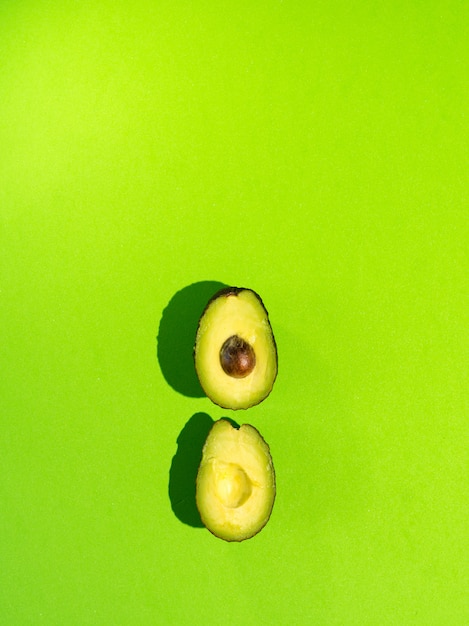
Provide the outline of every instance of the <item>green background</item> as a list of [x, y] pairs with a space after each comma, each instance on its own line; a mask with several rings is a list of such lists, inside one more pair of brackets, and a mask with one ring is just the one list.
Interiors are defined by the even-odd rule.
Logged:
[[[8, 625], [182, 624], [467, 625], [469, 620], [468, 184], [468, 11], [466, 2], [351, 2], [77, 1], [2, 0], [0, 12], [0, 623]], [[269, 311], [279, 350], [279, 376], [270, 397], [247, 412], [223, 411], [199, 394], [192, 377], [188, 344], [203, 296], [212, 281], [256, 289]], [[197, 525], [195, 512], [178, 513], [175, 494], [193, 470], [203, 428], [223, 415], [255, 425], [270, 445], [277, 473], [277, 497], [271, 519], [261, 534], [241, 544], [224, 543]]]

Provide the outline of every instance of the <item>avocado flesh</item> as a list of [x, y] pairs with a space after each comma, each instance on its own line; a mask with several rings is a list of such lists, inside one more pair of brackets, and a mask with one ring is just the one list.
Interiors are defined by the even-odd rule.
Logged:
[[234, 428], [228, 420], [222, 419], [214, 423], [205, 443], [196, 481], [196, 502], [203, 524], [216, 536], [227, 541], [242, 541], [255, 535], [263, 528], [269, 519], [275, 499], [275, 474], [269, 447], [257, 430], [249, 424], [244, 424], [238, 429]]
[[[195, 365], [200, 383], [206, 394], [215, 404], [228, 409], [246, 409], [259, 403], [269, 395], [277, 374], [277, 350], [267, 312], [259, 296], [250, 289], [231, 288], [223, 290], [214, 296], [206, 308], [199, 322], [194, 351]], [[244, 372], [240, 375], [227, 373], [231, 370], [224, 367], [224, 358], [220, 353], [228, 340], [233, 337], [249, 346], [253, 352], [248, 373]]]

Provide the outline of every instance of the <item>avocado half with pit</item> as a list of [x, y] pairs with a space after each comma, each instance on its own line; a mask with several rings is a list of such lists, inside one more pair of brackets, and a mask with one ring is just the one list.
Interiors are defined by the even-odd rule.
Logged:
[[254, 536], [263, 528], [270, 518], [276, 493], [274, 468], [269, 447], [259, 432], [251, 425], [245, 424], [236, 429], [229, 420], [223, 418], [214, 423], [205, 443], [196, 481], [196, 503], [203, 523], [212, 534], [226, 541], [235, 541], [239, 542]]
[[208, 303], [199, 321], [194, 348], [195, 367], [201, 385], [205, 393], [215, 404], [228, 409], [247, 409], [259, 403], [269, 395], [277, 375], [278, 362], [276, 345], [269, 319], [268, 313], [259, 295], [250, 289], [233, 287], [228, 287], [217, 292]]

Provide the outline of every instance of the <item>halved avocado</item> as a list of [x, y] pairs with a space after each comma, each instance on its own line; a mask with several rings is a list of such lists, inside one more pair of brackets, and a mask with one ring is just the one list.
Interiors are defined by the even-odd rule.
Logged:
[[215, 404], [228, 409], [246, 409], [259, 403], [269, 395], [277, 375], [277, 350], [267, 311], [259, 295], [252, 290], [244, 288], [230, 287], [218, 291], [209, 302], [200, 318], [194, 348], [195, 367], [201, 385], [206, 394]]
[[227, 419], [223, 418], [215, 422], [205, 442], [196, 482], [196, 502], [202, 521], [211, 533], [226, 541], [242, 541], [256, 535], [265, 525], [270, 517], [276, 495], [275, 474], [269, 447], [259, 432], [251, 425], [245, 424], [237, 429]]

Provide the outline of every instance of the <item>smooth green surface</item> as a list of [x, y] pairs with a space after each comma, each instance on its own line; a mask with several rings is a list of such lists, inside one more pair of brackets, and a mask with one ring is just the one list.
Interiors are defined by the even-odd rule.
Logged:
[[[10, 625], [280, 624], [465, 626], [469, 623], [468, 180], [468, 89], [467, 4], [463, 2], [196, 2], [4, 0], [0, 8], [0, 622]], [[278, 346], [280, 371], [272, 394], [262, 404], [240, 414], [219, 410], [190, 382], [168, 384], [156, 342], [163, 314], [180, 291], [206, 280], [256, 289], [267, 307]], [[198, 526], [196, 513], [175, 514], [180, 477], [193, 473], [197, 459], [190, 438], [224, 415], [255, 425], [270, 445], [277, 476], [277, 498], [270, 522], [257, 537], [238, 545], [225, 543]], [[170, 334], [164, 335], [168, 363]]]

